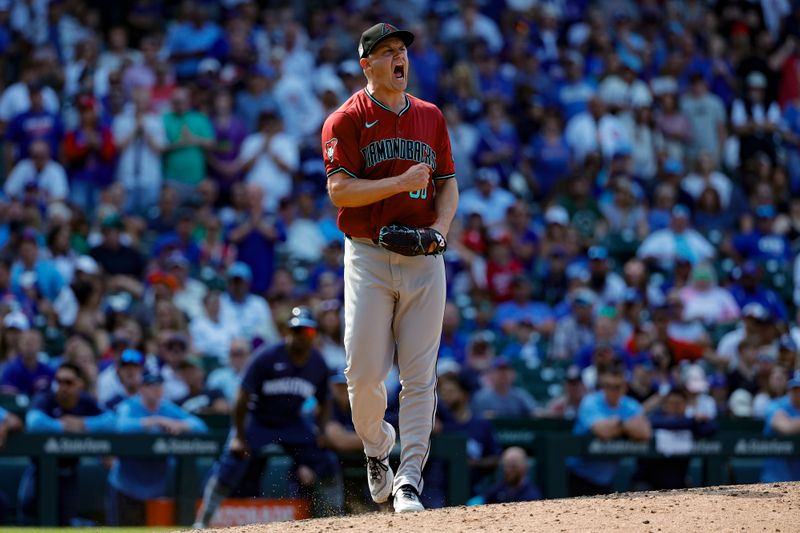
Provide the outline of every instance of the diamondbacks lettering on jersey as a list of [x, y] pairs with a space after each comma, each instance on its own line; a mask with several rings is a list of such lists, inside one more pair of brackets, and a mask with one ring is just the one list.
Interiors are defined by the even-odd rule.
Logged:
[[316, 387], [311, 383], [304, 379], [296, 377], [288, 377], [276, 379], [265, 380], [262, 385], [262, 393], [265, 395], [292, 395], [299, 396], [305, 399], [309, 398], [316, 393]]
[[385, 161], [394, 159], [403, 160], [411, 160], [420, 163], [424, 163], [430, 166], [434, 172], [436, 168], [436, 152], [427, 144], [417, 140], [398, 138], [391, 138], [387, 139], [382, 139], [372, 142], [360, 150], [364, 158], [366, 167], [369, 168]]

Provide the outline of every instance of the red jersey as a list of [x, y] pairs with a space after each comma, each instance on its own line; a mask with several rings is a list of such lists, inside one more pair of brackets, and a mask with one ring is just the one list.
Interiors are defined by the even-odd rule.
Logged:
[[399, 193], [376, 203], [358, 207], [339, 208], [338, 228], [349, 236], [377, 239], [381, 226], [392, 223], [401, 223], [414, 227], [427, 227], [434, 223], [436, 218], [434, 202], [435, 189], [432, 181], [454, 178], [455, 170], [446, 123], [440, 110], [434, 105], [406, 94], [406, 106], [397, 114], [377, 100], [364, 89], [351, 96], [340, 108], [329, 116], [322, 128], [322, 145], [327, 177], [341, 171], [356, 179], [380, 179], [400, 175], [413, 165], [422, 162], [432, 167], [432, 178], [426, 188], [416, 191]]

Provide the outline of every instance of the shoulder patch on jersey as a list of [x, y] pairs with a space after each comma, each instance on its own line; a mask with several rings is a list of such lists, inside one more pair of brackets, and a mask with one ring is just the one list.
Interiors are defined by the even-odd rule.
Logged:
[[338, 142], [338, 138], [333, 138], [325, 143], [325, 152], [330, 162], [334, 162], [334, 156], [335, 148]]

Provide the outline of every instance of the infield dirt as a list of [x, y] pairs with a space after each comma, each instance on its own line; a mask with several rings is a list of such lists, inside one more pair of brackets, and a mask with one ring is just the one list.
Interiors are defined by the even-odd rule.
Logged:
[[640, 531], [644, 532], [737, 531], [800, 532], [800, 482], [712, 487], [675, 491], [624, 493], [599, 497], [551, 500], [537, 502], [448, 508], [407, 515], [395, 515], [390, 512], [301, 521], [252, 525], [211, 531], [230, 533], [308, 533], [313, 532], [330, 533], [363, 532], [384, 533], [470, 532], [474, 531], [507, 532]]

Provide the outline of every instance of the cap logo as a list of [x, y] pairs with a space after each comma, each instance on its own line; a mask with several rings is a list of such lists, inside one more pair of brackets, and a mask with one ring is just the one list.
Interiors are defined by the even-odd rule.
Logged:
[[383, 23], [381, 29], [381, 36], [383, 36], [389, 33], [395, 32], [398, 31], [397, 28], [387, 23]]

